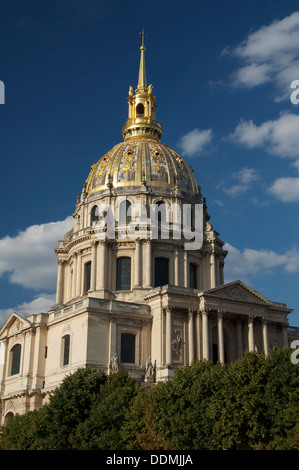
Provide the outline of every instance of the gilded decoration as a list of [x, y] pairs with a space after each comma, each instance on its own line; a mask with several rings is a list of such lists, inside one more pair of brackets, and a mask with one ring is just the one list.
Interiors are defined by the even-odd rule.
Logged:
[[136, 145], [129, 145], [127, 148], [125, 153], [123, 157], [123, 161], [124, 163], [121, 168], [121, 172], [126, 173], [126, 177], [129, 174], [127, 173], [135, 171], [135, 159], [136, 149]]
[[158, 173], [159, 176], [163, 176], [166, 171], [165, 166], [162, 165], [165, 164], [165, 159], [163, 155], [161, 153], [159, 148], [155, 145], [154, 144], [151, 148], [151, 154], [152, 160], [155, 164], [152, 167], [153, 172]]

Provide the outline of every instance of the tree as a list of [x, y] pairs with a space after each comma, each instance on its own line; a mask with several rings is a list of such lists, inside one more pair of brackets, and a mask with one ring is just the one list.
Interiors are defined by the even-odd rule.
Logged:
[[65, 377], [61, 384], [53, 393], [50, 397], [48, 404], [43, 406], [40, 410], [28, 413], [17, 417], [3, 428], [0, 445], [4, 449], [17, 449], [21, 450], [30, 449], [69, 449], [72, 447], [70, 439], [78, 424], [86, 419], [90, 412], [95, 395], [99, 393], [100, 387], [106, 382], [107, 377], [101, 369], [81, 368], [75, 372]]
[[121, 434], [121, 430], [125, 414], [133, 398], [139, 394], [141, 389], [141, 385], [129, 376], [121, 367], [118, 372], [108, 376], [106, 383], [102, 385], [99, 392], [95, 398], [89, 416], [79, 424], [75, 432], [71, 437], [73, 448], [87, 450], [107, 450], [111, 449], [118, 450], [125, 449], [125, 444]]

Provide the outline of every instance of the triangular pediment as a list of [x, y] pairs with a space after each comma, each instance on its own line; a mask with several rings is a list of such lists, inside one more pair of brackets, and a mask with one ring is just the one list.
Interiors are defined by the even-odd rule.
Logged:
[[31, 325], [31, 323], [24, 317], [14, 312], [13, 311], [3, 326], [0, 331], [0, 337], [2, 337], [8, 335], [16, 334], [20, 332], [24, 329]]
[[241, 281], [237, 280], [217, 287], [215, 288], [204, 291], [204, 295], [208, 295], [210, 297], [214, 297], [234, 301], [254, 303], [258, 303], [268, 305], [272, 304], [272, 302], [247, 285]]

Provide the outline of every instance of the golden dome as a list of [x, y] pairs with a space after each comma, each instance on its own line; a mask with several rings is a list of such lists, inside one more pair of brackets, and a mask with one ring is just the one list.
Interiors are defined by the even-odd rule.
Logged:
[[85, 186], [85, 190], [88, 195], [105, 189], [108, 187], [137, 186], [142, 185], [156, 187], [164, 187], [172, 189], [178, 189], [190, 194], [197, 194], [197, 184], [191, 168], [185, 162], [176, 152], [166, 145], [157, 140], [150, 138], [141, 137], [137, 138], [132, 138], [116, 145], [108, 152], [95, 164], [92, 167]]
[[178, 154], [166, 145], [160, 142], [162, 135], [162, 126], [154, 119], [157, 106], [152, 84], [147, 86], [145, 62], [144, 31], [142, 34], [142, 40], [139, 71], [137, 88], [134, 95], [132, 86], [129, 87], [128, 103], [129, 107], [127, 120], [122, 129], [124, 142], [117, 144], [96, 163], [92, 167], [84, 188], [85, 194], [92, 194], [110, 187], [118, 188], [131, 186], [162, 187], [174, 190], [176, 189], [194, 195], [198, 195], [198, 186], [191, 169]]

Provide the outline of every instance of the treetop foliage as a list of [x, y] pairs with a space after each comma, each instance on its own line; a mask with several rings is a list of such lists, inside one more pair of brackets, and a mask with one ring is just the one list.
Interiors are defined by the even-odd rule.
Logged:
[[94, 450], [194, 450], [201, 449], [212, 450], [239, 449], [284, 450], [299, 449], [299, 366], [292, 363], [290, 359], [291, 350], [274, 348], [268, 356], [255, 353], [245, 353], [243, 357], [227, 365], [215, 364], [202, 360], [174, 371], [174, 378], [169, 382], [156, 384], [148, 389], [134, 380], [121, 367], [117, 373], [106, 376], [102, 370], [83, 368], [68, 376], [52, 394], [47, 405], [38, 410], [16, 417], [1, 430], [0, 449], [14, 450], [71, 449]]

